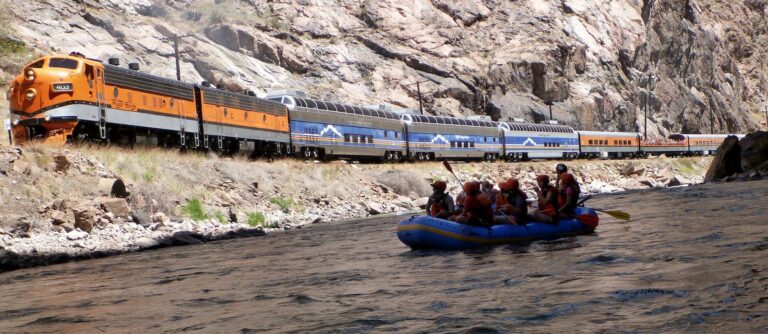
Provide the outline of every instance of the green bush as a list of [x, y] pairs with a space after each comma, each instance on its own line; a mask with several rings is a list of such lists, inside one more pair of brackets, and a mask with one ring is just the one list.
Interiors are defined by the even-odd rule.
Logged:
[[291, 208], [295, 206], [297, 206], [296, 205], [295, 201], [291, 198], [287, 198], [285, 199], [277, 197], [272, 197], [271, 199], [270, 197], [270, 202], [277, 205], [284, 213], [289, 213]]
[[7, 38], [0, 38], [0, 55], [7, 55], [20, 54], [24, 53], [28, 51], [26, 45], [22, 42], [13, 39]]
[[263, 226], [265, 222], [265, 216], [260, 212], [249, 212], [247, 216], [247, 224], [254, 227], [259, 226]]
[[213, 217], [214, 218], [220, 223], [222, 224], [226, 224], [230, 222], [229, 221], [225, 215], [219, 210], [218, 210], [214, 212]]
[[198, 221], [210, 218], [206, 213], [200, 200], [196, 198], [187, 200], [186, 205], [182, 207], [182, 213], [187, 216], [194, 220]]

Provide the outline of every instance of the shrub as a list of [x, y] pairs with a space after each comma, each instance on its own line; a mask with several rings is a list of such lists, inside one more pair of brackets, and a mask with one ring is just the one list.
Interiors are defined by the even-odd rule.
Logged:
[[275, 204], [280, 207], [280, 208], [284, 213], [288, 213], [292, 207], [296, 206], [296, 205], [295, 201], [291, 198], [287, 198], [285, 199], [277, 197], [272, 197], [269, 201], [274, 204]]
[[229, 221], [222, 211], [218, 210], [213, 214], [213, 218], [215, 218], [218, 222], [222, 224], [226, 224], [230, 222]]
[[262, 226], [264, 225], [266, 220], [264, 215], [260, 212], [251, 212], [247, 214], [247, 224], [254, 227], [258, 226]]
[[396, 193], [403, 196], [408, 196], [410, 192], [414, 192], [420, 196], [428, 196], [431, 191], [428, 182], [415, 173], [414, 172], [397, 170], [389, 170], [380, 173], [376, 176], [378, 182], [385, 185], [390, 188]]
[[191, 219], [199, 221], [200, 220], [208, 219], [210, 217], [206, 213], [200, 200], [196, 198], [187, 200], [187, 204], [182, 208], [182, 214], [189, 216]]

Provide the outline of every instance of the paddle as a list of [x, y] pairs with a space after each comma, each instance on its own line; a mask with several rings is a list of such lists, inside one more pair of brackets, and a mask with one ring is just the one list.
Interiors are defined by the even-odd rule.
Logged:
[[462, 183], [456, 175], [453, 170], [451, 166], [447, 160], [444, 160], [443, 162], [443, 166], [454, 176], [459, 184], [460, 186]]
[[[597, 211], [602, 212], [608, 214], [613, 217], [622, 220], [630, 220], [630, 214], [626, 212], [618, 210], [606, 210], [594, 208], [591, 208]], [[587, 195], [587, 196], [578, 201], [578, 206], [583, 206], [584, 202], [592, 198], [592, 195]]]
[[631, 218], [629, 213], [623, 211], [617, 210], [606, 210], [595, 208], [591, 208], [596, 211], [605, 213], [615, 218], [628, 221]]

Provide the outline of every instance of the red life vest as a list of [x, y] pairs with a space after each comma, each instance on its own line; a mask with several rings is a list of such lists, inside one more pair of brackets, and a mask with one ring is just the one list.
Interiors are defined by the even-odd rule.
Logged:
[[434, 217], [441, 213], [441, 212], [449, 210], [448, 209], [448, 205], [446, 204], [447, 194], [443, 194], [442, 196], [438, 197], [433, 195], [432, 201], [430, 209], [430, 216]]

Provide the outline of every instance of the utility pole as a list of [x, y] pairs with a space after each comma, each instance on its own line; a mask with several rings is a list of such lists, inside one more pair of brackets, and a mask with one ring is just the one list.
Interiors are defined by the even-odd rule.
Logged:
[[419, 110], [421, 115], [423, 115], [424, 114], [423, 109], [423, 105], [422, 96], [420, 88], [420, 83], [427, 82], [429, 82], [429, 80], [420, 80], [413, 84], [409, 84], [404, 86], [411, 86], [415, 84], [417, 88], [418, 99], [419, 103]]
[[552, 99], [547, 99], [549, 100], [546, 100], [545, 104], [548, 105], [549, 109], [549, 119], [552, 120], [553, 120], [552, 106], [553, 106], [554, 102]]
[[[166, 38], [163, 40], [168, 41], [172, 39], [174, 50], [173, 56], [175, 57], [176, 75], [177, 80], [181, 82], [180, 69], [180, 54], [187, 52], [179, 52], [179, 40], [183, 38], [193, 36], [189, 34], [187, 35], [180, 35], [176, 34], [170, 39]], [[167, 54], [164, 56], [168, 56]]]
[[644, 133], [644, 140], [648, 141], [647, 140], [647, 123], [648, 117], [649, 101], [651, 97], [651, 92], [650, 85], [651, 87], [651, 82], [655, 80], [655, 75], [651, 74], [648, 79], [646, 83], [646, 93], [644, 111], [644, 123], [643, 127]]
[[420, 81], [417, 81], [416, 86], [417, 84], [417, 89], [419, 104], [419, 110], [421, 115], [423, 115], [423, 106], [421, 93], [420, 88]]

